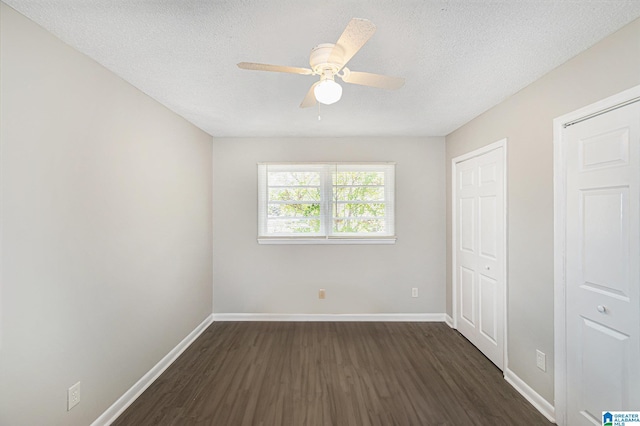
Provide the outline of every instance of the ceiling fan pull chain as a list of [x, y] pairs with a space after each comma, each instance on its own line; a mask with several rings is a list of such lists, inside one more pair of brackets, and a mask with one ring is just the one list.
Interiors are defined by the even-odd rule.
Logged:
[[321, 121], [320, 108], [320, 102], [316, 102], [316, 103], [318, 107], [318, 121]]

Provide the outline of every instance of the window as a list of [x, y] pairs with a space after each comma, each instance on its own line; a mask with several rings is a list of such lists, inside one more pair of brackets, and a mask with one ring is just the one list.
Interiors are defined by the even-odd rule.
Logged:
[[258, 213], [259, 236], [257, 241], [264, 243], [394, 243], [394, 184], [395, 166], [391, 163], [361, 164], [330, 163], [286, 164], [262, 163], [258, 165], [259, 204]]

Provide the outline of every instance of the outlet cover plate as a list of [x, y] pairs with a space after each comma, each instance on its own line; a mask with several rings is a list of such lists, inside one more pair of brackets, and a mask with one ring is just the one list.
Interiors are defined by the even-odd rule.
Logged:
[[417, 298], [418, 296], [418, 288], [412, 288], [412, 296], [413, 298]]
[[546, 371], [546, 355], [542, 352], [538, 350], [536, 350], [536, 364], [539, 369], [543, 371]]
[[69, 411], [70, 410], [77, 405], [80, 401], [80, 382], [78, 382], [72, 386], [68, 389], [68, 406], [67, 410]]

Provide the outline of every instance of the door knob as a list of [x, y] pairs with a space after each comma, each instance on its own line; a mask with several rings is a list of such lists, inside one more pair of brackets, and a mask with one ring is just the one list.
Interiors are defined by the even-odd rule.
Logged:
[[488, 265], [486, 266], [485, 267], [486, 270], [490, 270], [490, 266]]
[[606, 311], [606, 307], [602, 305], [598, 305], [597, 307], [597, 311], [601, 313], [605, 313]]

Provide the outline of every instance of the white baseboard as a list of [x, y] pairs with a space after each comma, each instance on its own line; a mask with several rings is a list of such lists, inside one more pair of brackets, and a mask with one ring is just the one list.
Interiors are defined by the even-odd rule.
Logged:
[[529, 386], [512, 371], [505, 368], [504, 375], [505, 380], [510, 384], [542, 414], [551, 422], [555, 423], [555, 407], [552, 405]]
[[454, 326], [453, 319], [450, 315], [446, 314], [445, 315], [445, 322], [449, 327], [453, 329], [455, 328]]
[[90, 425], [92, 426], [107, 426], [114, 422], [118, 417], [128, 407], [158, 378], [198, 337], [213, 321], [213, 315], [210, 315], [200, 324], [153, 367], [137, 382], [117, 400], [101, 415]]
[[274, 314], [242, 313], [222, 313], [218, 314], [213, 314], [213, 321], [278, 321], [301, 322], [384, 322], [444, 322], [446, 319], [446, 314], [442, 313], [420, 314], [405, 314], [401, 313], [395, 314]]

